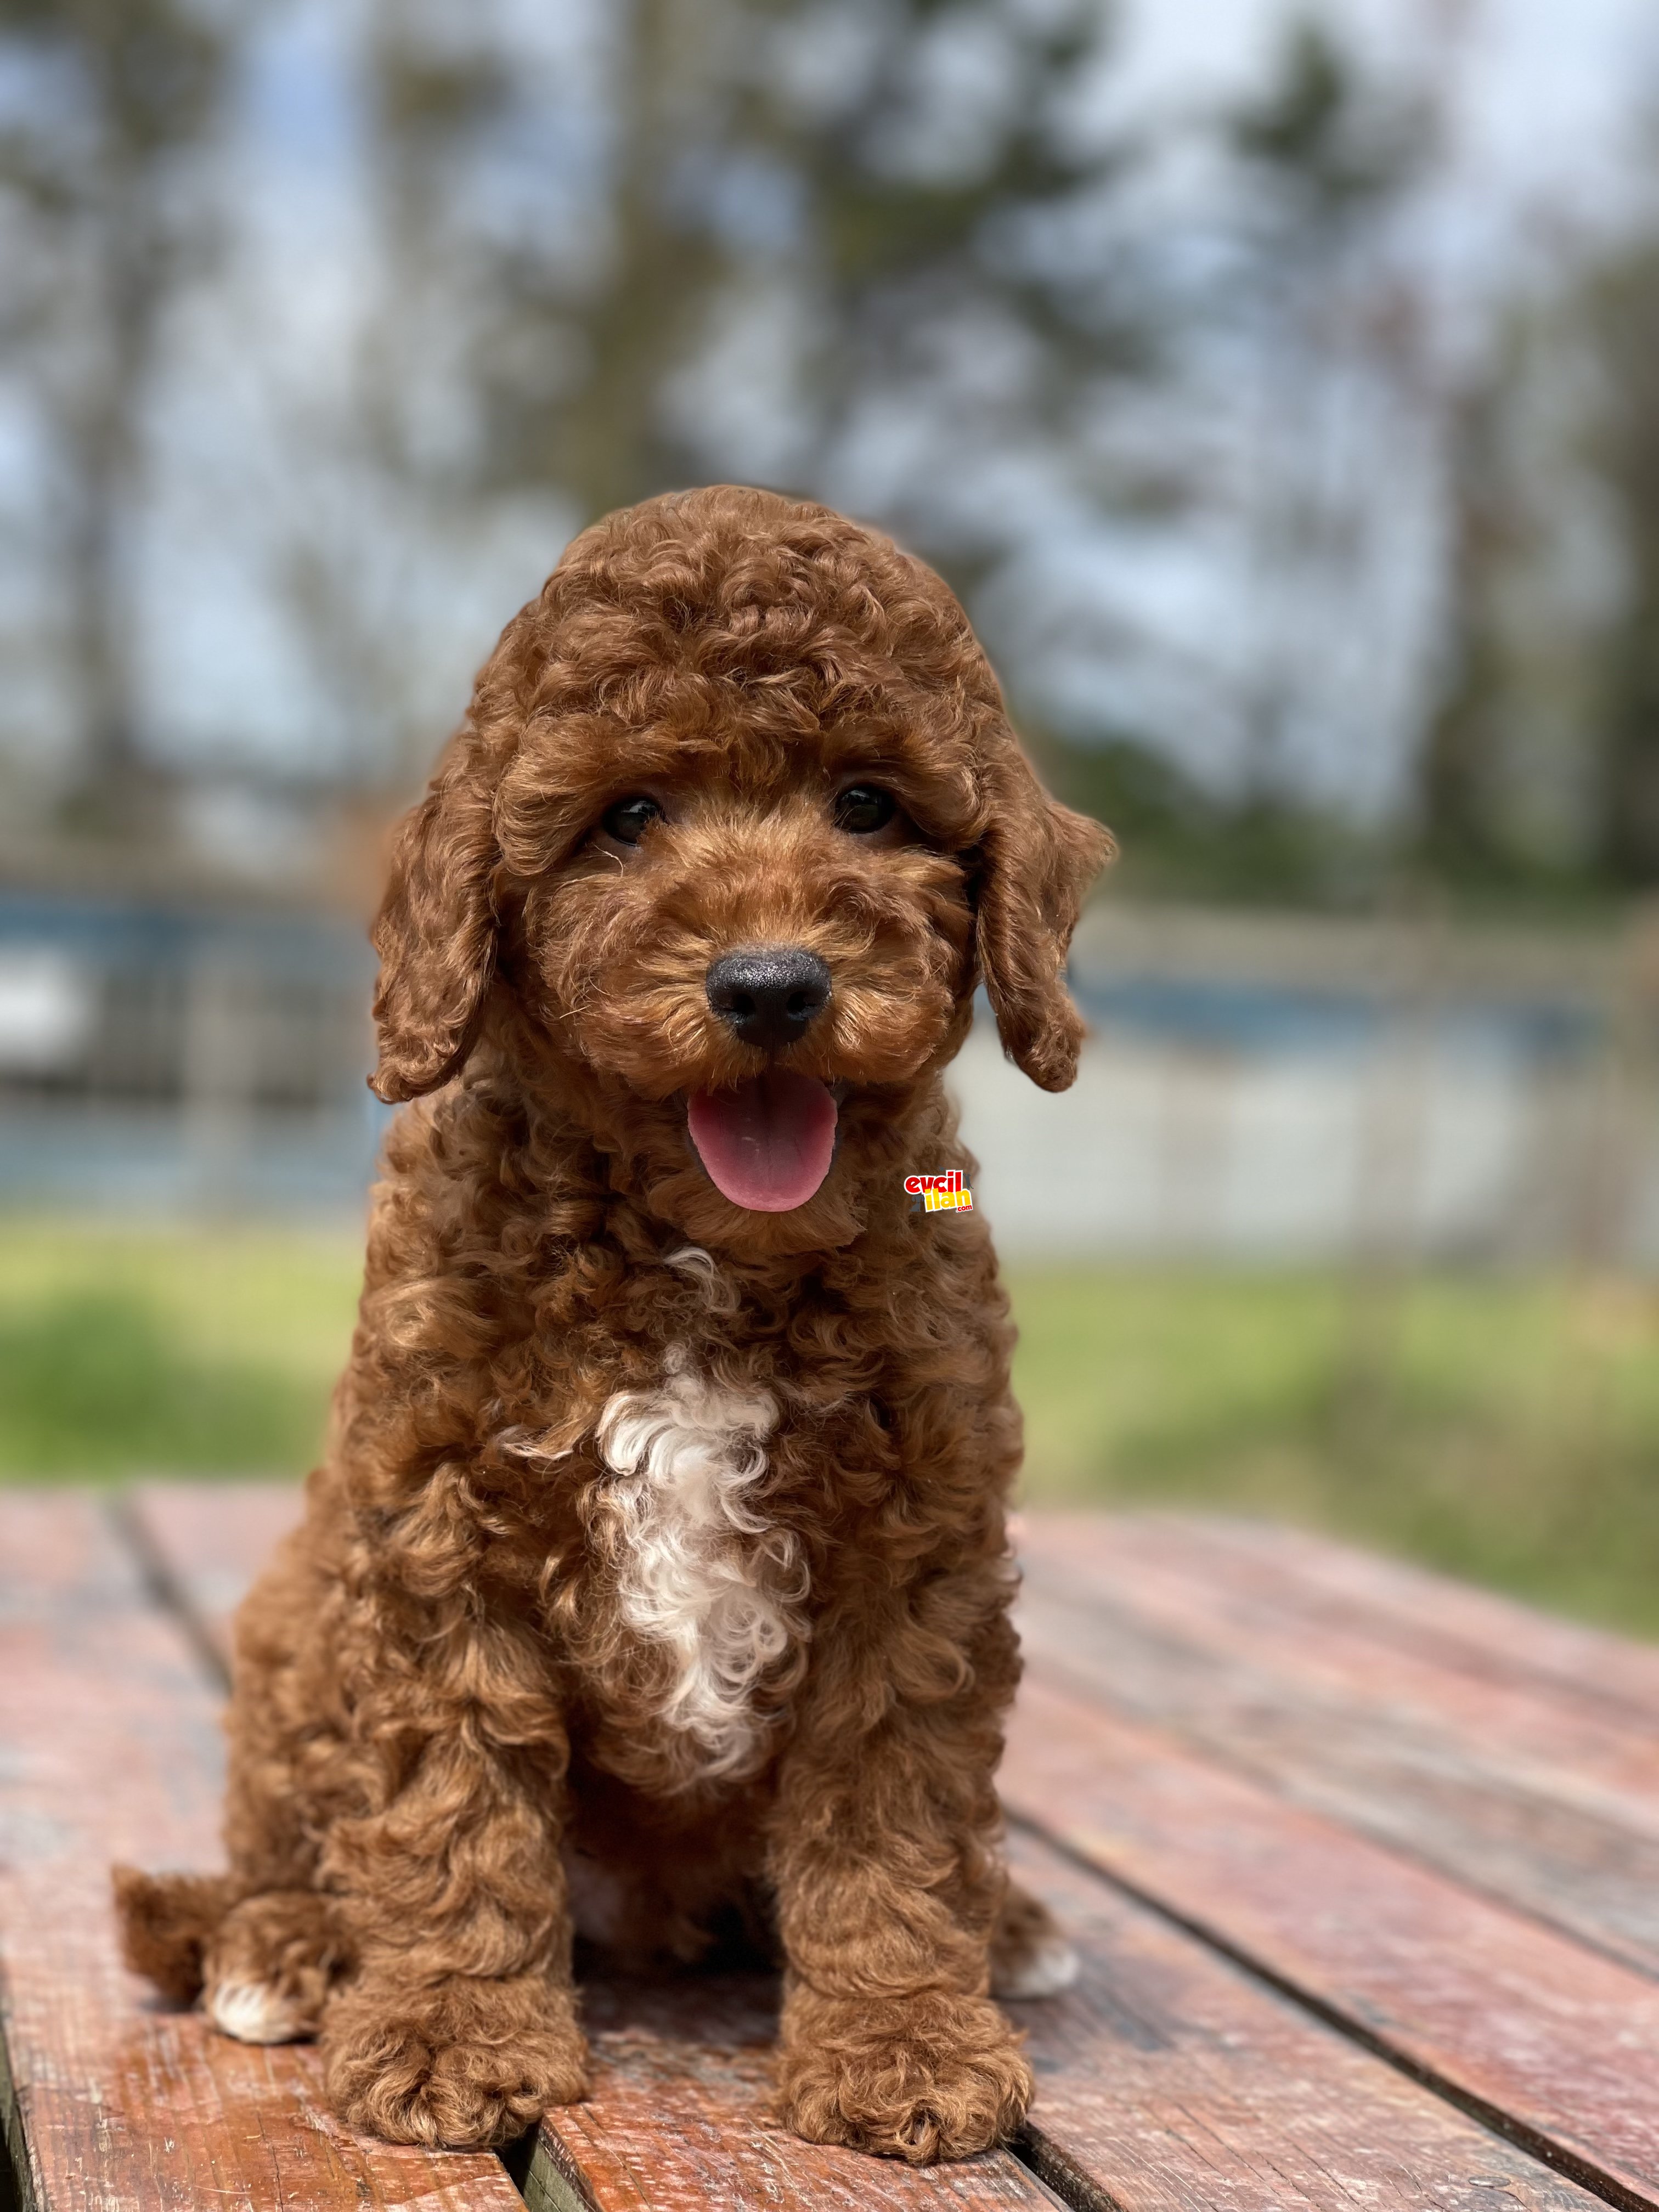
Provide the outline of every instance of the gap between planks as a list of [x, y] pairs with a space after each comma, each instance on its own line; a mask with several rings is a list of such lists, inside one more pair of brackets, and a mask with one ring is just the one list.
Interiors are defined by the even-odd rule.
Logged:
[[37, 2197], [31, 2173], [28, 2148], [24, 2135], [20, 2103], [15, 2094], [6, 2042], [3, 1961], [0, 1961], [0, 2212], [37, 2212]]
[[117, 1491], [106, 1500], [103, 1507], [115, 1538], [128, 1551], [143, 1588], [160, 1611], [170, 1618], [184, 1635], [210, 1686], [223, 1696], [232, 1686], [228, 1638], [200, 1608], [182, 1577], [176, 1572], [138, 1507], [134, 1492]]
[[[651, 2051], [595, 2033], [593, 2094], [585, 2104], [550, 2113], [534, 2143], [516, 2145], [502, 2165], [531, 2204], [559, 2212], [631, 2212], [634, 2207], [718, 2203], [778, 2208], [891, 2208], [893, 2212], [1041, 2212], [1043, 2206], [1093, 2212], [1100, 2196], [1060, 2197], [1015, 2148], [952, 2166], [923, 2169], [799, 2141], [769, 2124], [769, 2068], [757, 2060], [729, 2066], [720, 2046], [720, 1999], [711, 1985], [668, 2003], [664, 2040], [680, 2063], [653, 2069]], [[153, 1601], [180, 1622], [198, 1661], [220, 1688], [228, 1678], [229, 1613], [242, 1585], [299, 1512], [299, 1492], [166, 1485], [127, 1493], [111, 1508], [112, 1525], [137, 1565]], [[603, 1984], [586, 1991], [591, 2006], [604, 2008], [611, 1994]]]
[[[1466, 2117], [1493, 2142], [1516, 2142], [1556, 2172], [1584, 2173], [1583, 2185], [1615, 2204], [1652, 2207], [1656, 2197], [1642, 2187], [1628, 2188], [1615, 2172], [1559, 2146], [1547, 2132], [1530, 2126], [1495, 2100], [1471, 2094], [1467, 2086], [1365, 2027], [1353, 2005], [1322, 1998], [1305, 1979], [1275, 1970], [1258, 1944], [1239, 1939], [1212, 1919], [1183, 1912], [1161, 1879], [1140, 1882], [1079, 1845], [1048, 1818], [1035, 1817], [1031, 1826], [1063, 1846], [1097, 1885], [1103, 1877], [1165, 1922], [1307, 2015], [1419, 2088], [1419, 2093]], [[217, 1654], [223, 1649], [224, 1610], [237, 1578], [226, 1571], [239, 1563], [245, 1571], [254, 1525], [266, 1516], [265, 1540], [297, 1510], [297, 1495], [233, 1495], [171, 1488], [147, 1492], [140, 1503], [158, 1531], [149, 1547], [170, 1603], [187, 1607], [197, 1640]], [[1022, 2148], [1028, 2162], [1070, 2202], [1091, 2207], [1118, 2201], [1042, 2129], [1043, 2105], [1039, 2104], [1036, 2124]], [[1017, 1786], [1021, 1753], [1041, 1746], [1042, 1698], [1033, 1713], [1029, 1695], [1016, 1721], [1011, 1752]], [[1158, 1747], [1165, 1763], [1191, 1769], [1194, 1764], [1167, 1738]], [[1211, 1787], [1234, 1787], [1224, 1771], [1209, 1771]], [[1157, 1818], [1158, 1790], [1141, 1788]], [[1457, 1893], [1443, 1875], [1433, 1894]], [[1376, 1849], [1350, 1838], [1354, 1849], [1377, 1856]], [[1065, 1791], [1040, 1793], [1051, 1806]], [[182, 1563], [177, 1573], [168, 1565], [168, 1551]], [[1545, 2143], [1558, 2154], [1546, 2158], [1537, 2146]], [[1051, 2100], [1048, 2117], [1058, 2118]]]
[[[1349, 1589], [1368, 1563], [1334, 1547], [1281, 1563], [1266, 1531], [1248, 1551], [1224, 1547], [1212, 1528], [1153, 1517], [1030, 1516], [1023, 1528], [1020, 1625], [1028, 1653], [1061, 1667], [1085, 1694], [1136, 1723], [1176, 1735], [1205, 1756], [1405, 1852], [1649, 1975], [1659, 1977], [1659, 1707], [1595, 1698], [1525, 1662], [1515, 1651], [1525, 1616], [1502, 1622], [1501, 1644], [1474, 1593], [1467, 1601], [1489, 1637], [1477, 1664], [1440, 1632], [1436, 1613], [1459, 1607], [1429, 1577], [1411, 1592], [1422, 1616], [1414, 1622], [1399, 1596], [1386, 1614]], [[1657, 1656], [1604, 1638], [1607, 1668], [1631, 1674]], [[1583, 1664], [1591, 1635], [1578, 1630], [1569, 1652]], [[1540, 1638], [1547, 1644], [1556, 1626], [1540, 1620]]]
[[103, 1516], [83, 1495], [0, 1493], [0, 1745], [6, 1844], [0, 1855], [0, 1924], [4, 1947], [3, 2023], [11, 2079], [9, 2136], [27, 2131], [27, 2158], [15, 2192], [33, 2212], [95, 2212], [141, 2204], [177, 2212], [209, 2197], [230, 2198], [250, 2212], [364, 2212], [372, 2205], [498, 2212], [519, 2202], [498, 2160], [386, 2146], [348, 2136], [323, 2106], [314, 2055], [295, 2048], [255, 2050], [210, 2034], [204, 2020], [149, 2000], [121, 1968], [110, 1902], [109, 1861], [204, 1865], [215, 1856], [219, 1792], [216, 1704], [174, 1623], [159, 1613]]
[[1604, 2168], [1579, 2155], [1413, 2055], [1409, 2049], [1374, 2031], [1305, 1984], [1274, 1970], [1253, 1953], [1231, 1942], [1211, 1923], [1184, 1914], [1156, 1892], [1103, 1865], [1099, 1859], [1025, 1815], [1009, 1814], [1009, 1826], [1050, 1845], [1078, 1869], [1107, 1882], [1127, 1898], [1188, 1936], [1415, 2084], [1433, 2093], [1505, 2142], [1511, 2142], [1622, 2212], [1653, 2212], [1654, 2198], [1630, 2187]]
[[1012, 1815], [1354, 2040], [1610, 2202], [1625, 2207], [1659, 2203], [1659, 1990], [1638, 1973], [1328, 1818], [1297, 1807], [1094, 1702], [1046, 1667], [1030, 1668], [1003, 1770], [1003, 1798]]

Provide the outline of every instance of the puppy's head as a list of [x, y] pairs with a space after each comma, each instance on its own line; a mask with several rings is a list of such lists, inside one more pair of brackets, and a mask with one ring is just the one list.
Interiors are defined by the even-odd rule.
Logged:
[[1008, 725], [997, 684], [957, 600], [927, 567], [826, 508], [721, 487], [652, 501], [609, 518], [574, 540], [541, 594], [508, 625], [424, 799], [404, 822], [374, 940], [380, 954], [379, 1095], [412, 1098], [455, 1075], [490, 1019], [520, 1043], [650, 1205], [698, 1240], [758, 1251], [806, 1250], [844, 1243], [863, 1225], [860, 1191], [914, 1085], [948, 1059], [967, 1031], [975, 979], [984, 979], [1006, 1051], [1036, 1083], [1056, 1091], [1073, 1080], [1082, 1027], [1060, 972], [1084, 891], [1111, 848], [1106, 832], [1046, 797]]

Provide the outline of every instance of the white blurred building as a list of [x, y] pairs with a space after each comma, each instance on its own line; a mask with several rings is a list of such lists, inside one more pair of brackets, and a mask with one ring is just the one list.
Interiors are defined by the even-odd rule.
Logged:
[[1659, 1024], [1641, 939], [1631, 945], [1514, 935], [1450, 938], [1429, 927], [1104, 908], [1087, 917], [1073, 962], [1076, 988], [1094, 1023], [1075, 1086], [1058, 1097], [1042, 1094], [1002, 1057], [990, 1022], [981, 1020], [952, 1074], [967, 1139], [981, 1164], [975, 1191], [1007, 1254], [1024, 1256], [1204, 1258], [1261, 1263], [1458, 1261], [1659, 1267]]

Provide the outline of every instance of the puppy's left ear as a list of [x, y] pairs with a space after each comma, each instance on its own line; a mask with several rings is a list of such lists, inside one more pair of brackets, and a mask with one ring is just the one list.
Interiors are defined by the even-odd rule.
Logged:
[[370, 1086], [387, 1103], [410, 1100], [437, 1088], [458, 1071], [472, 1048], [495, 962], [497, 930], [492, 883], [500, 859], [493, 817], [498, 766], [471, 727], [464, 725], [448, 747], [424, 799], [404, 818], [397, 835], [387, 890], [370, 934], [381, 962], [374, 1007], [380, 1056]]
[[1105, 827], [1060, 805], [1046, 793], [1012, 732], [1005, 725], [983, 769], [991, 819], [980, 842], [981, 862], [976, 884], [976, 941], [979, 963], [1006, 1054], [1039, 1086], [1052, 1092], [1066, 1089], [1074, 1079], [1085, 1024], [1064, 985], [1063, 968], [1085, 892], [1117, 848]]

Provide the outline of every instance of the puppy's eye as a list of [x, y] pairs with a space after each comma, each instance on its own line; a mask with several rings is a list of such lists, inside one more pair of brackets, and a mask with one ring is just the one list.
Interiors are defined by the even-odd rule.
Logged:
[[870, 835], [885, 827], [896, 816], [896, 803], [890, 794], [878, 787], [858, 785], [841, 792], [835, 804], [834, 817], [838, 827], [856, 835]]
[[602, 828], [612, 839], [627, 845], [635, 845], [652, 822], [665, 819], [663, 809], [656, 801], [644, 795], [634, 795], [618, 801], [607, 811], [602, 818]]

